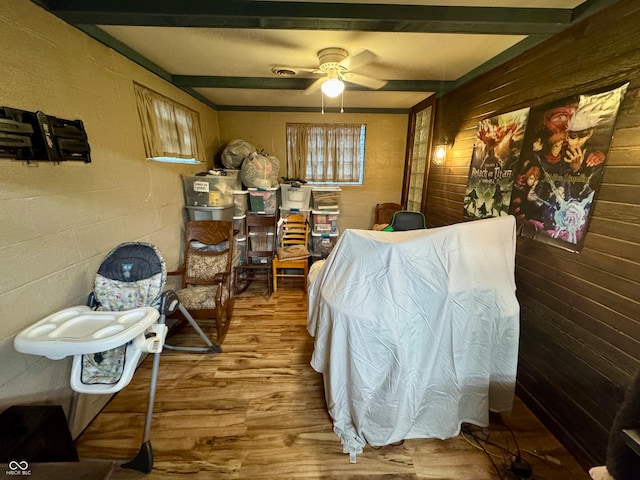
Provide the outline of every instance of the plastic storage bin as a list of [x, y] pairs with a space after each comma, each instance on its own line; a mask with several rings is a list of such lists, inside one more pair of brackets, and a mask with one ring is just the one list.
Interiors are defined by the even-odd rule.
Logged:
[[337, 241], [338, 237], [338, 233], [316, 233], [312, 232], [312, 251], [314, 256], [319, 256], [324, 258], [330, 254]]
[[305, 209], [309, 208], [310, 204], [311, 191], [312, 187], [310, 185], [290, 184], [280, 184], [282, 206], [286, 208], [290, 208]]
[[189, 216], [189, 220], [214, 220], [233, 221], [233, 204], [228, 206], [212, 207], [190, 206], [186, 207]]
[[246, 236], [243, 232], [234, 237], [234, 247], [236, 251], [239, 255], [238, 264], [242, 265], [242, 264], [246, 263], [246, 259], [247, 245]]
[[[250, 225], [249, 228], [249, 233], [274, 233], [275, 231], [275, 226], [256, 226]], [[255, 215], [257, 214], [253, 214], [249, 213], [249, 215]]]
[[248, 191], [244, 190], [236, 190], [233, 192], [234, 210], [234, 216], [246, 215], [248, 208]]
[[338, 234], [338, 221], [339, 211], [320, 211], [312, 210], [313, 224], [313, 232], [318, 233], [327, 233]]
[[186, 206], [222, 206], [233, 205], [234, 201], [233, 192], [241, 189], [241, 181], [235, 170], [230, 170], [226, 172], [235, 172], [224, 176], [207, 175], [201, 176], [190, 176], [182, 175]]
[[234, 230], [234, 232], [243, 236], [245, 236], [246, 230], [246, 215], [243, 215], [239, 216], [233, 216]]
[[313, 210], [339, 210], [339, 204], [341, 188], [336, 186], [328, 186], [326, 187], [312, 187]]
[[250, 231], [249, 234], [250, 250], [255, 251], [272, 251], [274, 247], [274, 242], [275, 232], [262, 232]]
[[251, 257], [249, 260], [251, 264], [270, 265], [272, 262], [272, 258], [268, 257]]
[[307, 209], [287, 208], [280, 206], [280, 218], [284, 219], [288, 217], [288, 216], [292, 214], [296, 214], [302, 216], [305, 220], [310, 221], [310, 217], [311, 209]]
[[267, 189], [249, 188], [250, 211], [256, 213], [263, 213], [271, 215], [275, 214], [277, 212], [279, 205], [278, 195], [279, 187], [275, 187]]

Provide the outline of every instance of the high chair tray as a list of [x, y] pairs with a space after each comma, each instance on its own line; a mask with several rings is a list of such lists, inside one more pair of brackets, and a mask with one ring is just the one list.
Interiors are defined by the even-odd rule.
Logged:
[[48, 316], [18, 334], [14, 340], [14, 347], [18, 352], [44, 356], [55, 360], [74, 355], [100, 352], [114, 348], [126, 343], [143, 333], [159, 319], [159, 312], [154, 307], [141, 307], [124, 311], [96, 311], [87, 306], [81, 305], [65, 309]]

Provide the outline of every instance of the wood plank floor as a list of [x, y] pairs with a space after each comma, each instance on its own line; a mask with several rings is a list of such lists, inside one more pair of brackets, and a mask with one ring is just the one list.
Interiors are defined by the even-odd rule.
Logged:
[[[112, 479], [277, 479], [374, 480], [389, 479], [486, 480], [515, 478], [507, 470], [506, 455], [497, 447], [488, 445], [499, 474], [486, 454], [461, 436], [445, 441], [433, 439], [406, 440], [401, 445], [378, 448], [367, 447], [352, 465], [333, 430], [324, 399], [322, 377], [309, 366], [314, 341], [306, 331], [306, 300], [299, 279], [284, 279], [276, 293], [267, 298], [264, 283], [256, 283], [237, 298], [233, 321], [220, 355], [207, 355], [166, 351], [161, 358], [151, 437], [155, 458], [153, 471], [148, 474], [117, 468]], [[134, 456], [140, 446], [145, 415], [151, 364], [151, 356], [139, 368], [131, 384], [114, 398], [77, 440], [80, 458], [105, 458], [127, 460]], [[489, 441], [515, 451], [513, 436], [503, 424], [512, 429], [523, 456], [533, 467], [534, 479], [571, 479], [586, 480], [590, 477], [517, 398], [513, 412], [489, 425]], [[170, 341], [197, 343], [188, 326]], [[533, 456], [534, 450], [558, 459], [561, 465]]]

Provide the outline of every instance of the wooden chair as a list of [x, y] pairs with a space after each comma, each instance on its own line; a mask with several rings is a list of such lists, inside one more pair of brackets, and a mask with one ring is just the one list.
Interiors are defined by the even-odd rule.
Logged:
[[[181, 289], [176, 292], [181, 304], [194, 319], [215, 319], [218, 346], [222, 343], [228, 331], [233, 314], [234, 294], [232, 273], [233, 269], [233, 222], [210, 220], [200, 221], [190, 221], [185, 224], [185, 233], [183, 262], [179, 269], [168, 274], [181, 276]], [[195, 329], [200, 328], [185, 315]]]
[[[282, 224], [279, 244], [273, 262], [273, 291], [277, 292], [277, 281], [278, 277], [302, 277], [304, 280], [304, 290], [306, 293], [307, 287], [307, 277], [309, 269], [309, 258], [308, 243], [309, 225], [305, 218], [296, 214], [292, 214], [287, 217]], [[287, 273], [288, 269], [302, 270], [302, 273]]]
[[266, 280], [268, 296], [272, 291], [272, 263], [275, 251], [276, 237], [276, 230], [277, 216], [253, 213], [248, 213], [245, 222], [247, 245], [247, 251], [244, 264], [235, 267], [236, 287], [236, 293], [241, 293], [246, 290], [251, 283], [256, 280]]
[[375, 210], [374, 224], [378, 225], [385, 224], [390, 224], [395, 212], [405, 209], [402, 205], [397, 203], [380, 203], [376, 205]]

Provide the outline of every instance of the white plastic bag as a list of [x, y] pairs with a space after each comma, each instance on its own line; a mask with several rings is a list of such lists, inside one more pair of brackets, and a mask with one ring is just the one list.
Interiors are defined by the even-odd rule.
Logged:
[[240, 169], [243, 161], [253, 153], [257, 152], [257, 148], [250, 143], [240, 139], [234, 139], [227, 143], [221, 155], [221, 161], [226, 168], [233, 169]]
[[254, 152], [242, 163], [241, 172], [241, 179], [243, 184], [249, 188], [270, 188], [278, 186], [279, 160], [275, 157], [260, 153]]

